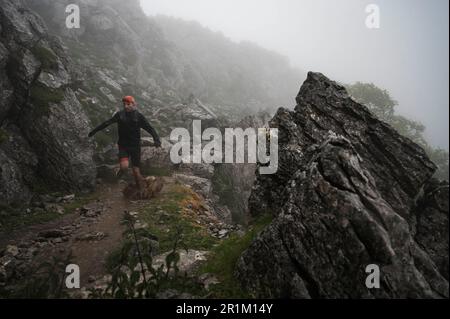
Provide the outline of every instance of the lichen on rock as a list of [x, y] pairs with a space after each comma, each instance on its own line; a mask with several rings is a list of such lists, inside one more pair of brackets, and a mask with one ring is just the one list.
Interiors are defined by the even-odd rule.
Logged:
[[[318, 73], [310, 72], [297, 97], [295, 110], [280, 109], [269, 124], [279, 129], [279, 170], [275, 175], [258, 175], [250, 197], [249, 207], [254, 217], [268, 210], [275, 216], [274, 221], [257, 238], [241, 257], [236, 268], [236, 275], [245, 287], [258, 297], [271, 298], [448, 298], [448, 192], [432, 192], [428, 186], [436, 167], [428, 158], [422, 148], [397, 133], [393, 128], [374, 117], [367, 109], [350, 98], [343, 87]], [[369, 289], [366, 285], [366, 266], [375, 264], [380, 268], [380, 289]], [[418, 206], [417, 201], [424, 188], [426, 192]]]

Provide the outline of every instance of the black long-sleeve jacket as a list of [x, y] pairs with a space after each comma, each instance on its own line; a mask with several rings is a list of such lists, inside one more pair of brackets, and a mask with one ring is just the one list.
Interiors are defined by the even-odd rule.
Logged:
[[147, 120], [139, 111], [135, 110], [130, 112], [126, 112], [125, 110], [118, 111], [120, 112], [115, 113], [113, 117], [96, 127], [90, 134], [90, 137], [99, 131], [104, 129], [110, 125], [116, 123], [118, 124], [118, 133], [119, 137], [118, 144], [124, 147], [133, 147], [140, 146], [141, 136], [140, 128], [141, 128], [147, 131], [153, 138], [156, 145], [160, 145], [160, 139], [154, 128], [151, 126]]

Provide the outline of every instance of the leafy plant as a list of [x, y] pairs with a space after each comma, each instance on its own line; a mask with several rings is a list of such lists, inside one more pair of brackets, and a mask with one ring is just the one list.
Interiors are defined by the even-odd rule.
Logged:
[[91, 297], [98, 298], [118, 298], [122, 299], [139, 298], [156, 298], [159, 292], [172, 288], [183, 290], [187, 287], [196, 287], [196, 291], [201, 291], [200, 284], [185, 274], [180, 273], [178, 265], [180, 258], [179, 249], [182, 245], [182, 233], [180, 228], [174, 239], [172, 249], [167, 255], [165, 259], [165, 263], [154, 269], [152, 255], [153, 249], [149, 240], [157, 239], [149, 231], [143, 228], [136, 229], [134, 226], [135, 220], [129, 213], [125, 212], [124, 223], [126, 227], [124, 234], [126, 240], [110, 268], [111, 280], [105, 289], [91, 289]]

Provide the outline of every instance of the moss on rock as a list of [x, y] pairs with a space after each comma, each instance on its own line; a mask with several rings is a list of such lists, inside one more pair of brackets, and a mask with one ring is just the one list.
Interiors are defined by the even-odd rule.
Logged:
[[8, 134], [2, 129], [0, 127], [0, 145], [5, 142], [8, 138]]
[[49, 49], [42, 46], [37, 45], [31, 49], [31, 51], [36, 58], [41, 62], [41, 67], [42, 69], [47, 71], [52, 70], [54, 70], [58, 68], [58, 60], [56, 55]]
[[46, 86], [40, 83], [36, 83], [31, 86], [30, 92], [30, 101], [36, 108], [37, 114], [44, 116], [48, 115], [50, 107], [50, 104], [57, 104], [61, 102], [64, 98], [64, 89], [53, 89]]

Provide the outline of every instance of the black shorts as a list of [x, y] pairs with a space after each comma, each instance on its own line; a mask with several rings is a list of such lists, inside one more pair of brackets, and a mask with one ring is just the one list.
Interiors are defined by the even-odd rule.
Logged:
[[141, 155], [141, 150], [140, 146], [133, 147], [123, 146], [119, 146], [119, 161], [122, 162], [123, 160], [127, 160], [130, 159], [132, 168], [133, 167], [140, 167]]

